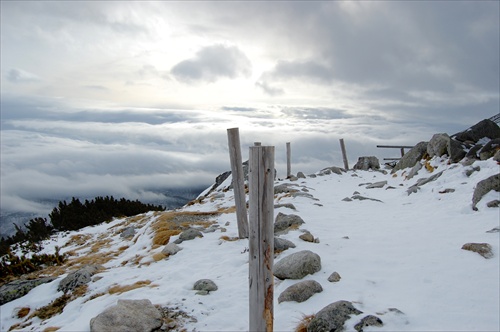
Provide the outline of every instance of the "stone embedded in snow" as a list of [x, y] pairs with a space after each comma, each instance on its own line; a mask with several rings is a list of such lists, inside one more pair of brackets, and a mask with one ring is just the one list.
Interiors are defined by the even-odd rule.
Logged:
[[295, 248], [296, 246], [294, 243], [288, 240], [277, 237], [274, 237], [274, 252], [276, 253], [284, 251], [290, 248]]
[[163, 325], [162, 316], [159, 310], [152, 304], [150, 300], [145, 299], [143, 300], [118, 300], [117, 305], [110, 307], [97, 316], [91, 319], [90, 324], [90, 332], [114, 332], [118, 331], [139, 332], [149, 332], [158, 330]]
[[303, 220], [300, 216], [292, 214], [288, 215], [279, 212], [275, 219], [274, 228], [274, 233], [282, 232], [286, 231], [291, 227], [297, 227], [297, 229], [299, 225], [304, 224]]
[[496, 227], [486, 232], [487, 233], [496, 233], [500, 232], [500, 228], [498, 227]]
[[488, 259], [493, 257], [493, 254], [491, 245], [487, 243], [467, 243], [462, 246], [462, 250], [466, 250], [478, 253], [479, 254], [485, 258]]
[[364, 200], [369, 200], [378, 202], [382, 202], [381, 200], [370, 198], [359, 195], [356, 195], [352, 196], [352, 199], [361, 200], [361, 201]]
[[126, 228], [121, 232], [120, 237], [125, 238], [129, 238], [134, 236], [136, 232], [136, 228], [132, 226]]
[[91, 281], [91, 277], [99, 270], [104, 269], [101, 265], [93, 264], [92, 265], [88, 265], [76, 271], [69, 274], [59, 282], [57, 290], [66, 293], [75, 289], [80, 286], [88, 283]]
[[313, 243], [315, 242], [315, 238], [314, 237], [311, 233], [307, 232], [305, 233], [300, 235], [299, 238], [303, 240], [304, 241]]
[[387, 186], [387, 181], [381, 181], [379, 182], [373, 183], [368, 185], [366, 188], [366, 189], [383, 188], [386, 184]]
[[500, 200], [495, 200], [491, 201], [487, 203], [487, 207], [492, 208], [499, 207], [500, 205]]
[[9, 283], [5, 284], [0, 287], [0, 305], [2, 305], [9, 302], [24, 296], [31, 290], [36, 287], [42, 284], [50, 282], [56, 279], [55, 277], [47, 277], [31, 280], [16, 280]]
[[306, 177], [303, 172], [298, 172], [296, 177], [299, 178], [306, 178]]
[[174, 243], [168, 243], [161, 252], [167, 256], [175, 255], [177, 253], [183, 249], [176, 244]]
[[472, 209], [476, 211], [478, 210], [476, 206], [477, 204], [482, 198], [485, 195], [491, 190], [500, 191], [500, 173], [489, 177], [477, 183], [476, 187], [473, 194], [472, 203]]
[[486, 160], [492, 157], [494, 157], [497, 151], [500, 151], [500, 138], [496, 138], [491, 140], [482, 147], [482, 148], [479, 152], [479, 159], [482, 160]]
[[285, 207], [283, 208], [290, 208], [288, 209], [296, 210], [295, 206], [291, 203], [286, 203], [282, 204], [276, 204], [274, 205], [274, 209]]
[[307, 281], [302, 281], [295, 284], [287, 288], [279, 295], [278, 299], [278, 303], [284, 302], [288, 301], [303, 302], [307, 300], [315, 294], [323, 291], [322, 286], [317, 281], [311, 280], [305, 280]]
[[327, 306], [320, 310], [310, 322], [307, 328], [307, 332], [322, 332], [326, 331], [331, 332], [339, 332], [344, 330], [344, 323], [349, 319], [351, 315], [358, 315], [363, 312], [354, 307], [351, 302], [345, 301], [337, 301]]
[[398, 162], [394, 168], [392, 169], [391, 174], [395, 173], [396, 171], [411, 167], [412, 167], [421, 160], [427, 151], [427, 146], [428, 142], [422, 141], [424, 142], [420, 142], [406, 153]]
[[477, 167], [471, 167], [465, 170], [465, 172], [464, 172], [467, 177], [469, 177], [475, 172], [477, 172], [481, 170], [480, 166], [475, 166]]
[[328, 175], [332, 173], [334, 173], [338, 175], [342, 175], [343, 172], [345, 172], [345, 170], [341, 168], [334, 166], [330, 166], [332, 167], [328, 167], [321, 170], [320, 173], [322, 175]]
[[337, 272], [333, 272], [328, 278], [327, 280], [330, 282], [337, 282], [341, 280], [341, 277], [339, 273]]
[[298, 185], [292, 184], [284, 183], [274, 187], [274, 194], [287, 193], [291, 193], [298, 192], [298, 189], [290, 188]]
[[192, 240], [198, 237], [202, 238], [204, 236], [203, 235], [200, 231], [191, 228], [186, 230], [180, 234], [178, 239], [174, 241], [175, 244], [179, 244], [183, 242], [183, 241]]
[[196, 281], [193, 287], [194, 290], [196, 290], [204, 292], [216, 291], [218, 288], [217, 286], [212, 280], [208, 279], [199, 279], [201, 280]]
[[274, 265], [274, 274], [277, 278], [282, 279], [301, 279], [307, 275], [316, 273], [321, 270], [321, 259], [319, 255], [308, 250], [304, 250], [290, 255], [283, 258]]
[[363, 332], [363, 328], [366, 327], [371, 326], [375, 326], [379, 327], [383, 326], [383, 322], [380, 318], [373, 315], [368, 315], [361, 319], [361, 321], [354, 326], [355, 330], [359, 332]]
[[357, 162], [352, 169], [357, 170], [363, 170], [367, 171], [371, 169], [376, 170], [380, 169], [380, 164], [378, 158], [374, 156], [362, 156], [364, 157], [359, 157]]
[[406, 177], [407, 181], [408, 180], [414, 177], [423, 166], [423, 164], [419, 162], [417, 162], [412, 168]]

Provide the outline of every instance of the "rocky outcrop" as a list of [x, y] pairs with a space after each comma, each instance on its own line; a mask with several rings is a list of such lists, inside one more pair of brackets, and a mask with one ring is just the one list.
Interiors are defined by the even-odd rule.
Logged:
[[321, 259], [319, 255], [308, 250], [304, 250], [290, 255], [284, 258], [277, 262], [274, 266], [274, 274], [277, 278], [282, 279], [301, 279], [307, 275], [316, 273], [321, 270]]
[[498, 139], [493, 139], [491, 140], [482, 147], [479, 151], [479, 159], [482, 160], [486, 160], [494, 156], [497, 152], [498, 151], [500, 151], [500, 138], [496, 138]]
[[435, 156], [440, 157], [443, 155], [448, 153], [448, 146], [450, 139], [449, 135], [445, 133], [440, 133], [438, 134], [434, 134], [430, 141], [428, 142], [427, 149], [427, 153], [431, 158]]
[[363, 312], [354, 307], [351, 302], [345, 301], [337, 301], [327, 306], [320, 310], [310, 322], [307, 328], [307, 332], [322, 332], [326, 331], [333, 332], [339, 332], [344, 330], [344, 323], [349, 319], [351, 315], [358, 315]]
[[366, 171], [371, 169], [372, 170], [376, 170], [380, 169], [380, 164], [378, 159], [374, 156], [362, 156], [364, 157], [359, 157], [357, 162], [352, 169], [357, 170], [364, 170]]
[[105, 268], [101, 266], [96, 264], [91, 264], [93, 265], [88, 265], [76, 271], [69, 274], [64, 278], [60, 282], [57, 289], [58, 291], [62, 291], [65, 293], [72, 291], [78, 287], [86, 284], [90, 282], [92, 276], [100, 270]]
[[16, 280], [4, 285], [0, 286], [0, 305], [4, 304], [19, 298], [27, 294], [31, 290], [36, 287], [42, 284], [50, 282], [56, 279], [55, 277], [47, 277], [31, 280]]
[[399, 170], [412, 167], [418, 162], [422, 159], [427, 152], [427, 148], [428, 142], [420, 142], [411, 149], [400, 159], [391, 172], [394, 173]]
[[474, 142], [474, 143], [483, 138], [486, 137], [491, 139], [500, 138], [500, 127], [493, 121], [489, 119], [485, 119], [466, 130], [456, 134], [451, 137], [461, 142]]
[[462, 246], [462, 250], [466, 250], [478, 253], [479, 254], [483, 257], [487, 259], [493, 258], [493, 254], [491, 245], [487, 243], [467, 243]]
[[482, 198], [485, 195], [491, 190], [500, 191], [500, 173], [497, 174], [489, 177], [488, 178], [481, 181], [477, 184], [473, 194], [472, 203], [472, 209], [476, 211], [478, 210], [476, 205]]
[[315, 294], [323, 291], [322, 286], [317, 281], [311, 280], [307, 280], [305, 281], [299, 282], [287, 288], [279, 295], [278, 299], [278, 303], [284, 302], [288, 301], [303, 302], [307, 300]]
[[114, 332], [118, 331], [141, 332], [146, 332], [155, 331], [163, 325], [162, 316], [159, 310], [152, 304], [150, 300], [145, 299], [143, 300], [118, 300], [116, 305], [107, 309], [97, 316], [91, 319], [90, 324], [90, 332]]
[[285, 232], [289, 230], [291, 228], [297, 228], [305, 222], [303, 220], [300, 216], [292, 214], [287, 215], [280, 212], [276, 215], [274, 226], [274, 233]]

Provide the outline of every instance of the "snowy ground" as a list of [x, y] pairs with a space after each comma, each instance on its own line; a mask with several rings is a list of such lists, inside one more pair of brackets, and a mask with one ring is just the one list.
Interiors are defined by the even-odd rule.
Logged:
[[[435, 159], [431, 164], [438, 168], [433, 172], [445, 171], [436, 181], [424, 185], [419, 192], [409, 195], [405, 191], [419, 178], [432, 176], [424, 167], [414, 179], [406, 180], [401, 170], [394, 176], [373, 171], [350, 171], [341, 175], [332, 174], [294, 181], [298, 189], [306, 188], [314, 198], [276, 196], [276, 203], [292, 203], [297, 209], [277, 208], [274, 213], [297, 214], [306, 222], [301, 228], [281, 236], [295, 243], [297, 247], [281, 253], [276, 260], [300, 250], [311, 250], [321, 256], [322, 270], [304, 279], [318, 281], [325, 290], [302, 303], [276, 301], [280, 293], [297, 281], [275, 279], [274, 331], [292, 331], [304, 314], [313, 314], [332, 302], [346, 299], [365, 314], [377, 315], [384, 323], [384, 327], [369, 327], [364, 331], [500, 331], [500, 293], [499, 234], [486, 232], [500, 225], [499, 208], [486, 208], [486, 202], [500, 198], [498, 192], [490, 192], [480, 201], [477, 213], [471, 209], [472, 193], [477, 182], [499, 172], [500, 168], [493, 160], [475, 162], [482, 169], [468, 177], [464, 173], [468, 167], [447, 164], [445, 160]], [[228, 232], [217, 231], [179, 245], [184, 249], [168, 259], [156, 261], [151, 257], [163, 248], [152, 249], [153, 225], [160, 215], [151, 213], [142, 218], [142, 225], [133, 239], [126, 240], [119, 237], [117, 230], [124, 226], [124, 219], [81, 230], [79, 235], [88, 234], [85, 248], [76, 244], [64, 246], [74, 233], [60, 234], [44, 244], [45, 252], [53, 253], [55, 246], [62, 247], [61, 252], [72, 251], [81, 257], [92, 254], [88, 244], [105, 240], [100, 252], [116, 252], [114, 257], [103, 265], [108, 269], [96, 275], [103, 277], [90, 283], [86, 294], [69, 303], [62, 313], [44, 321], [34, 318], [24, 330], [43, 330], [49, 327], [59, 327], [61, 331], [89, 331], [89, 320], [121, 299], [149, 299], [152, 303], [182, 310], [195, 318], [197, 322], [186, 320], [184, 327], [189, 331], [244, 331], [248, 329], [248, 240], [221, 241], [221, 235], [238, 236], [235, 212], [222, 214], [214, 220]], [[1, 306], [1, 331], [8, 330], [12, 325], [26, 321], [15, 317], [21, 307], [28, 307], [33, 311], [62, 295], [56, 290], [63, 273], [57, 280], [37, 287], [25, 296]], [[213, 211], [234, 205], [232, 191], [215, 193], [221, 197], [183, 208], [190, 211]], [[462, 250], [462, 245], [469, 242], [489, 243], [493, 248], [494, 258], [486, 259], [476, 253]], [[213, 279], [219, 289], [207, 296], [195, 295], [192, 284], [203, 278]], [[121, 293], [108, 293], [111, 285], [129, 285], [146, 280], [152, 281], [148, 286]], [[361, 195], [383, 201], [341, 201], [350, 196], [357, 190]], [[367, 189], [365, 184], [384, 180], [395, 189]], [[320, 243], [309, 243], [298, 238], [305, 229], [320, 239]], [[342, 276], [341, 282], [331, 283], [326, 279], [334, 270]], [[361, 316], [348, 320], [346, 327], [350, 331]], [[396, 308], [405, 314], [392, 313], [388, 308]], [[456, 190], [450, 193], [438, 193], [449, 188]], [[286, 180], [275, 183], [291, 183]]]

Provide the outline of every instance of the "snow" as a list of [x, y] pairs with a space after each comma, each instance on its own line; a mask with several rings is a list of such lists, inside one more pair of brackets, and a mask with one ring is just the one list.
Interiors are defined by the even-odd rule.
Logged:
[[[457, 164], [448, 165], [447, 159], [434, 158], [430, 164], [436, 168], [432, 174], [423, 167], [413, 179], [405, 180], [408, 169], [397, 172], [395, 176], [376, 171], [349, 171], [341, 175], [333, 174], [307, 178], [296, 181], [280, 180], [275, 184], [290, 183], [311, 194], [314, 198], [277, 195], [275, 203], [292, 203], [297, 209], [276, 208], [274, 213], [297, 214], [305, 221], [301, 228], [280, 236], [295, 243], [296, 247], [279, 254], [275, 261], [300, 250], [311, 250], [321, 256], [322, 270], [303, 279], [319, 281], [324, 290], [303, 303], [289, 302], [277, 303], [278, 295], [298, 280], [275, 280], [274, 299], [274, 331], [293, 331], [303, 315], [314, 314], [329, 304], [339, 300], [351, 301], [364, 314], [352, 317], [345, 325], [348, 331], [363, 317], [370, 314], [380, 317], [385, 325], [381, 327], [367, 327], [364, 331], [500, 331], [500, 294], [499, 233], [486, 233], [500, 224], [499, 208], [486, 208], [486, 202], [500, 198], [498, 192], [489, 192], [477, 205], [479, 211], [472, 211], [472, 192], [478, 182], [500, 171], [499, 165], [491, 159], [473, 163], [481, 168], [467, 177], [464, 170], [471, 168]], [[85, 250], [75, 244], [65, 245], [74, 234], [89, 234], [88, 243], [108, 239], [101, 252], [115, 252], [115, 256], [103, 264], [106, 270], [97, 274], [89, 286], [86, 294], [68, 303], [63, 312], [44, 321], [32, 317], [31, 324], [23, 329], [36, 331], [59, 326], [61, 331], [90, 331], [89, 320], [121, 299], [149, 299], [153, 304], [177, 308], [197, 319], [183, 323], [187, 331], [248, 331], [248, 240], [224, 241], [219, 238], [224, 235], [234, 237], [238, 234], [235, 212], [222, 214], [214, 219], [228, 232], [203, 233], [204, 237], [181, 243], [183, 250], [167, 259], [156, 261], [151, 257], [163, 247], [153, 248], [153, 226], [161, 214], [151, 212], [138, 218], [136, 235], [131, 239], [120, 238], [119, 231], [129, 219], [119, 219], [75, 232], [62, 233], [45, 242], [43, 252], [53, 253], [57, 245], [62, 253], [72, 251], [81, 256], [91, 255], [90, 245]], [[1, 330], [8, 330], [12, 325], [26, 321], [15, 317], [19, 308], [28, 306], [33, 311], [62, 295], [56, 287], [69, 271], [52, 282], [37, 287], [23, 297], [1, 306]], [[233, 191], [218, 190], [199, 204], [184, 207], [177, 211], [213, 211], [234, 205]], [[461, 250], [462, 245], [469, 242], [488, 243], [493, 247], [494, 258], [486, 259], [473, 252]], [[206, 296], [196, 295], [193, 286], [196, 281], [205, 278], [212, 279], [219, 289]], [[440, 171], [445, 171], [438, 179], [422, 186], [418, 192], [408, 195], [406, 190], [420, 178], [428, 177]], [[151, 281], [151, 285], [120, 293], [109, 294], [108, 289], [114, 285], [128, 285], [147, 280]], [[321, 242], [311, 243], [298, 239], [304, 230], [310, 231]], [[365, 200], [341, 201], [346, 197], [351, 197], [355, 191], [366, 197], [378, 199], [383, 202]], [[389, 182], [383, 189], [366, 189], [366, 184], [385, 180]], [[334, 270], [342, 276], [338, 283], [330, 283], [326, 279]], [[439, 193], [446, 189], [456, 189], [449, 193]], [[231, 180], [226, 180], [221, 188], [229, 185]], [[398, 313], [389, 308], [396, 308], [404, 314]]]

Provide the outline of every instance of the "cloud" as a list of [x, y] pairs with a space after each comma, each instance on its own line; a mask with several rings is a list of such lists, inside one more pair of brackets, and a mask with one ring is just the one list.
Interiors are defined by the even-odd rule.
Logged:
[[261, 80], [261, 81], [256, 82], [255, 85], [260, 88], [263, 92], [270, 96], [277, 96], [282, 95], [285, 93], [284, 89], [278, 87], [274, 87], [269, 84], [268, 82], [264, 81]]
[[233, 79], [242, 76], [249, 76], [252, 70], [250, 61], [243, 52], [234, 46], [216, 45], [205, 47], [199, 50], [193, 58], [182, 61], [175, 65], [171, 70], [171, 74], [181, 81], [191, 82], [195, 81], [208, 82], [214, 82], [222, 78], [226, 78]]
[[32, 83], [41, 81], [41, 79], [36, 75], [32, 73], [19, 69], [14, 68], [14, 69], [9, 70], [6, 75], [6, 78], [9, 82], [17, 84], [26, 83]]

